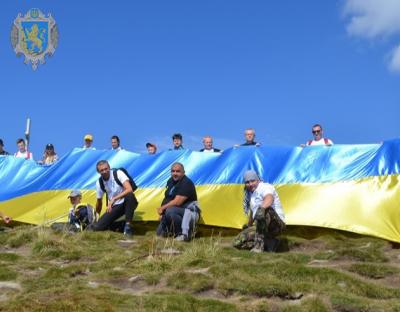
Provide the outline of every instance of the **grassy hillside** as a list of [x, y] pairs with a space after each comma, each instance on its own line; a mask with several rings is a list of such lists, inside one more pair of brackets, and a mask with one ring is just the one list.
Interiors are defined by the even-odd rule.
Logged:
[[46, 228], [26, 226], [17, 227], [0, 233], [0, 311], [213, 311], [400, 311], [400, 252], [392, 243], [381, 240], [342, 232], [310, 228], [289, 228], [285, 235], [289, 245], [290, 252], [254, 254], [247, 251], [238, 251], [229, 246], [235, 233], [219, 232], [203, 228], [200, 237], [190, 243], [176, 242], [171, 239], [155, 238], [154, 229], [139, 225], [134, 240], [126, 241], [121, 234], [112, 232], [98, 233], [89, 232], [76, 234], [56, 233]]

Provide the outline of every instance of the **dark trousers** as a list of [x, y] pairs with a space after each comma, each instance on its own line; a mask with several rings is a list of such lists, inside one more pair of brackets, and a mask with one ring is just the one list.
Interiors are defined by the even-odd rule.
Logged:
[[185, 208], [179, 207], [170, 207], [172, 208], [167, 208], [161, 218], [160, 223], [158, 227], [156, 232], [158, 236], [165, 236], [169, 234], [171, 234], [175, 236], [178, 235], [182, 234], [182, 222], [185, 211]]
[[92, 228], [96, 231], [102, 231], [110, 229], [113, 222], [125, 214], [125, 218], [126, 222], [131, 222], [133, 218], [134, 211], [138, 205], [136, 198], [133, 193], [129, 193], [124, 197], [124, 201], [122, 204], [114, 205], [112, 208], [111, 212], [105, 212], [98, 221]]

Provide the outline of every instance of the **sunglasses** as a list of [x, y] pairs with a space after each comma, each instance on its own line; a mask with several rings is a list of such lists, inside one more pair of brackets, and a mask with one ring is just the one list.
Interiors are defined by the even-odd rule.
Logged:
[[313, 130], [312, 133], [315, 134], [321, 133], [321, 130]]

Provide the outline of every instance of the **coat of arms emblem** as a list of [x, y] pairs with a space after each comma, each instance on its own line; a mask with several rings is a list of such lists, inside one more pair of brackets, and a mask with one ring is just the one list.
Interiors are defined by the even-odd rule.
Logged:
[[24, 16], [20, 12], [14, 21], [11, 33], [11, 42], [17, 56], [24, 55], [25, 57], [24, 63], [31, 63], [33, 70], [37, 70], [38, 64], [45, 64], [45, 55], [52, 56], [54, 53], [58, 43], [58, 31], [56, 23], [50, 13], [46, 16], [38, 9], [30, 9]]

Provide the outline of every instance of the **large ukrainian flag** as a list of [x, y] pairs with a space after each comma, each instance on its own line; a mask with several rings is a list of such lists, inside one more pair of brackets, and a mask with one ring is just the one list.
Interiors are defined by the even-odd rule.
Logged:
[[66, 214], [69, 208], [68, 195], [71, 189], [80, 189], [83, 193], [83, 201], [96, 204], [95, 186], [98, 176], [95, 166], [96, 162], [102, 159], [108, 160], [113, 168], [126, 167], [140, 188], [135, 193], [140, 203], [135, 213], [135, 220], [154, 221], [159, 220], [155, 210], [161, 204], [172, 162], [183, 162], [187, 175], [195, 182], [202, 211], [202, 219], [205, 224], [239, 229], [245, 221], [242, 206], [243, 192], [242, 175], [245, 170], [254, 169], [259, 173], [263, 180], [276, 185], [286, 216], [286, 223], [290, 225], [318, 226], [338, 229], [376, 236], [400, 243], [400, 185], [399, 181], [400, 161], [400, 140], [396, 139], [379, 144], [359, 145], [339, 145], [301, 148], [274, 146], [230, 148], [221, 154], [196, 152], [188, 150], [178, 151], [168, 151], [155, 155], [142, 155], [124, 151], [99, 151], [75, 149], [51, 166], [40, 166], [27, 160], [0, 156], [0, 209], [18, 221], [35, 224], [47, 224]]

